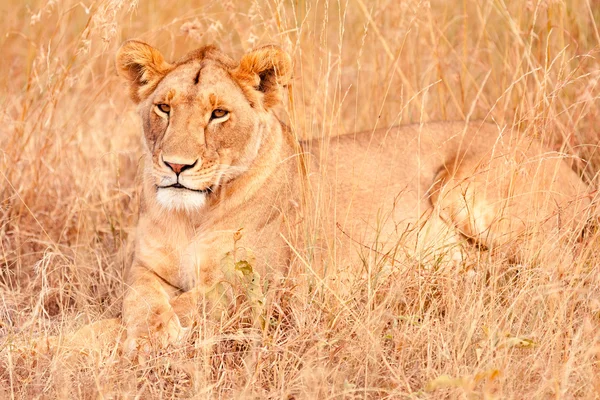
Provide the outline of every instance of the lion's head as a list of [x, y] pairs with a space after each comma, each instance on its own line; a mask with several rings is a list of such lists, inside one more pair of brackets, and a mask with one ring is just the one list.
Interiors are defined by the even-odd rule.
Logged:
[[150, 179], [156, 190], [156, 201], [166, 209], [196, 210], [205, 205], [208, 196], [223, 184], [237, 178], [251, 167], [268, 132], [267, 125], [274, 117], [271, 110], [281, 99], [282, 88], [291, 80], [292, 67], [289, 55], [275, 46], [262, 47], [245, 55], [238, 64], [211, 45], [192, 52], [179, 61], [172, 63], [167, 62], [158, 50], [140, 41], [131, 40], [124, 43], [118, 51], [116, 62], [119, 74], [129, 82], [131, 99], [139, 105], [148, 156], [145, 179]]

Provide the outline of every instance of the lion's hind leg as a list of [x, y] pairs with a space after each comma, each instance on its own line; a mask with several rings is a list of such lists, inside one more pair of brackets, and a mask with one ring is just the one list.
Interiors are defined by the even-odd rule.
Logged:
[[438, 175], [432, 193], [431, 199], [443, 218], [455, 226], [464, 235], [493, 251], [507, 256], [516, 261], [523, 262], [534, 259], [543, 260], [552, 264], [568, 261], [572, 256], [572, 248], [587, 220], [586, 213], [589, 203], [586, 186], [561, 158], [552, 153], [532, 155], [524, 152], [494, 157], [489, 161], [463, 160], [458, 167], [452, 167], [442, 170]]

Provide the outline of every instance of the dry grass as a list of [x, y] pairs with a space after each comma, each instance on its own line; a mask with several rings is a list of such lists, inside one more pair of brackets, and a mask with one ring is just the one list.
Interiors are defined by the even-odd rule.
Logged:
[[476, 251], [460, 270], [425, 271], [411, 266], [378, 281], [368, 274], [351, 277], [351, 292], [337, 292], [313, 277], [315, 286], [270, 294], [271, 327], [263, 332], [253, 331], [235, 319], [202, 325], [191, 344], [140, 366], [110, 351], [85, 356], [24, 354], [7, 350], [8, 344], [47, 334], [63, 335], [89, 322], [120, 315], [128, 239], [135, 224], [136, 207], [134, 178], [141, 147], [139, 119], [114, 71], [113, 58], [119, 43], [127, 38], [140, 37], [175, 58], [200, 45], [213, 42], [236, 57], [256, 44], [276, 42], [295, 56], [296, 76], [287, 106], [281, 111], [300, 137], [314, 137], [427, 120], [482, 119], [519, 126], [522, 130], [582, 158], [573, 165], [595, 186], [600, 165], [597, 143], [600, 22], [599, 0], [539, 1], [476, 0], [420, 1], [375, 0], [321, 1], [146, 1], [7, 0], [0, 3], [3, 59], [0, 75], [0, 273], [2, 357], [0, 367], [0, 398], [159, 398], [196, 397], [287, 398], [600, 398], [600, 289], [598, 236], [592, 231], [574, 263], [561, 273], [534, 262], [517, 265], [492, 261]]

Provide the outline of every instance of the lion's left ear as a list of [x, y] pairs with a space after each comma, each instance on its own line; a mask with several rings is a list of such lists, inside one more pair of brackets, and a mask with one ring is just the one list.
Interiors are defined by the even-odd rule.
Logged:
[[130, 89], [130, 96], [136, 104], [148, 97], [156, 87], [161, 80], [174, 66], [165, 61], [162, 55], [158, 50], [143, 42], [135, 40], [128, 40], [122, 44], [116, 55], [116, 65], [119, 75], [129, 81]]
[[283, 90], [284, 87], [288, 85], [292, 77], [293, 66], [290, 55], [277, 46], [269, 45], [254, 50], [243, 56], [238, 67], [232, 71], [233, 76], [241, 83], [244, 90], [252, 103], [261, 102], [264, 108], [268, 109], [280, 103]]

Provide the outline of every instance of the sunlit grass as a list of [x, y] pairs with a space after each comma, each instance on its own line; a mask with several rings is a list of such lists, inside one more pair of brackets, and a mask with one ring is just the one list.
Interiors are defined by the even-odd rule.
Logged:
[[0, 307], [2, 344], [0, 398], [128, 398], [226, 397], [253, 398], [465, 398], [595, 398], [600, 396], [600, 279], [598, 275], [598, 233], [592, 229], [574, 262], [560, 273], [534, 261], [517, 265], [495, 261], [474, 249], [467, 262], [456, 269], [422, 270], [416, 263], [403, 266], [376, 281], [373, 275], [349, 276], [342, 273], [333, 284], [306, 268], [311, 287], [286, 287], [271, 295], [271, 326], [262, 333], [246, 327], [239, 319], [207, 323], [197, 330], [194, 344], [139, 366], [112, 349], [93, 355], [56, 354], [51, 356], [6, 351], [9, 344], [49, 335], [67, 335], [86, 323], [120, 316], [124, 270], [129, 263], [130, 240], [137, 213], [135, 174], [142, 150], [139, 117], [115, 71], [113, 57], [121, 41], [134, 37], [150, 42], [172, 60], [199, 46], [212, 42], [236, 58], [258, 44], [277, 43], [294, 56], [295, 77], [285, 106], [277, 112], [303, 139], [431, 120], [485, 120], [515, 127], [575, 156], [572, 167], [596, 186], [600, 162], [598, 151], [600, 6], [595, 0], [549, 1], [327, 1], [140, 2], [134, 1], [7, 1], [0, 3], [2, 64], [0, 71]]

